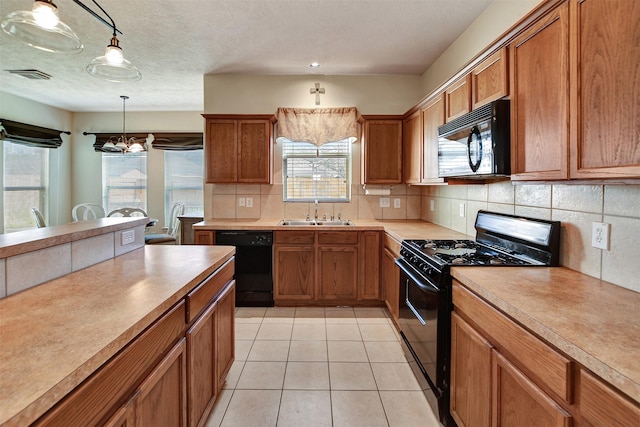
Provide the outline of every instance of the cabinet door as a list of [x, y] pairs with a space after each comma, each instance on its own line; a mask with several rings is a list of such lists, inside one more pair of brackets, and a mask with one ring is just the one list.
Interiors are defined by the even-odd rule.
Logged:
[[573, 419], [568, 413], [499, 353], [493, 349], [492, 354], [493, 373], [492, 396], [492, 427], [523, 426], [542, 426], [569, 427]]
[[569, 97], [569, 37], [568, 4], [564, 3], [555, 9], [512, 42], [509, 52], [510, 62], [511, 100], [512, 179], [517, 180], [568, 179]]
[[135, 396], [131, 399], [121, 408], [105, 423], [103, 427], [135, 427], [135, 417], [136, 403], [137, 395], [133, 395]]
[[362, 146], [362, 184], [398, 184], [402, 182], [402, 120], [366, 120], [364, 124], [364, 138]]
[[206, 180], [207, 183], [230, 183], [237, 182], [238, 176], [237, 168], [238, 150], [237, 138], [238, 132], [236, 120], [214, 119], [206, 119], [206, 126], [205, 150]]
[[472, 107], [471, 92], [471, 77], [469, 74], [449, 85], [445, 91], [445, 117], [447, 122], [459, 117], [466, 113], [470, 112]]
[[231, 281], [217, 299], [216, 318], [216, 334], [215, 338], [216, 348], [215, 352], [216, 364], [217, 387], [219, 391], [225, 382], [226, 377], [235, 359], [235, 326], [235, 281]]
[[404, 159], [403, 164], [404, 182], [408, 184], [417, 184], [421, 182], [422, 176], [422, 160], [423, 162], [422, 149], [423, 145], [422, 140], [423, 136], [422, 129], [422, 122], [421, 111], [417, 111], [404, 120], [402, 137], [403, 139], [403, 153]]
[[472, 108], [475, 109], [488, 103], [508, 95], [507, 51], [507, 48], [503, 48], [490, 56], [473, 69], [471, 73], [471, 77], [472, 99], [473, 103]]
[[640, 109], [640, 88], [638, 70], [640, 62], [640, 2], [633, 0], [606, 1], [602, 0], [575, 0], [571, 2], [572, 12], [572, 27], [575, 31], [577, 49], [572, 58], [572, 76], [576, 76], [577, 84], [571, 87], [578, 92], [571, 97], [578, 103], [571, 111], [576, 114], [572, 141], [571, 178], [640, 177], [640, 119], [637, 114]]
[[194, 231], [194, 244], [199, 245], [212, 245], [215, 243], [214, 238], [214, 233], [213, 231], [201, 230], [198, 230]]
[[376, 231], [360, 232], [360, 244], [358, 256], [359, 256], [360, 272], [359, 276], [360, 282], [358, 288], [358, 299], [363, 300], [380, 300], [380, 233]]
[[288, 246], [274, 245], [274, 299], [310, 300], [314, 298], [315, 251], [313, 246]]
[[456, 313], [452, 313], [451, 358], [451, 414], [459, 427], [489, 427], [491, 423], [491, 355], [492, 345], [460, 317]]
[[216, 304], [211, 304], [209, 308], [198, 318], [186, 333], [187, 353], [188, 418], [190, 427], [201, 426], [206, 422], [206, 418], [213, 406], [217, 393], [215, 354], [216, 345], [215, 341], [216, 331]]
[[271, 126], [269, 120], [238, 120], [238, 183], [263, 183], [267, 184], [271, 182]]
[[385, 303], [396, 324], [398, 323], [399, 309], [399, 289], [400, 285], [399, 280], [399, 269], [395, 264], [395, 255], [385, 247], [382, 260], [382, 274], [384, 298]]
[[443, 182], [444, 179], [438, 177], [438, 127], [445, 123], [444, 92], [436, 97], [422, 110], [423, 118], [423, 176], [422, 180], [424, 183]]
[[318, 299], [356, 299], [357, 294], [358, 270], [358, 251], [357, 247], [351, 246], [318, 246]]
[[139, 389], [139, 393], [136, 399], [136, 426], [175, 427], [186, 427], [187, 419], [186, 387], [185, 338], [174, 346], [160, 363], [143, 382]]
[[622, 395], [611, 387], [599, 379], [583, 369], [581, 369], [579, 379], [580, 413], [583, 419], [589, 426], [603, 426], [636, 427], [640, 425], [640, 406]]

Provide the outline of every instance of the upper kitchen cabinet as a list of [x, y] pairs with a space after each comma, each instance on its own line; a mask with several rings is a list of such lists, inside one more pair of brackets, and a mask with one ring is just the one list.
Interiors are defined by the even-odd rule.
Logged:
[[261, 183], [268, 184], [272, 182], [273, 142], [272, 137], [273, 133], [272, 116], [268, 115], [205, 115], [206, 123], [205, 149], [206, 183]]
[[468, 74], [452, 83], [445, 89], [445, 115], [446, 123], [471, 111], [472, 107], [471, 90], [471, 75]]
[[363, 131], [361, 149], [361, 184], [402, 184], [402, 124], [401, 116], [361, 116]]
[[476, 66], [467, 74], [450, 84], [445, 90], [445, 120], [448, 122], [492, 101], [507, 96], [509, 92], [509, 82], [507, 68], [507, 49], [504, 47], [489, 56]]
[[490, 56], [473, 69], [471, 73], [472, 109], [475, 109], [490, 102], [504, 97], [509, 94], [509, 81], [507, 69], [507, 50], [506, 47], [499, 50]]
[[422, 109], [423, 129], [423, 172], [422, 183], [443, 183], [444, 179], [438, 177], [438, 127], [445, 123], [445, 107], [444, 109], [445, 100], [444, 93], [441, 93], [430, 100]]
[[569, 131], [569, 6], [566, 1], [517, 37], [510, 45], [511, 113], [511, 156], [512, 180], [552, 180], [568, 178], [568, 152], [567, 147]]
[[407, 184], [420, 184], [422, 180], [423, 160], [423, 143], [422, 120], [421, 111], [417, 110], [403, 121], [403, 129], [402, 133], [403, 143], [403, 154], [404, 158], [403, 163], [404, 182]]
[[571, 0], [571, 28], [575, 29], [572, 47], [576, 47], [571, 56], [571, 74], [575, 81], [571, 86], [572, 94], [572, 128], [570, 142], [570, 178], [640, 178], [640, 76], [638, 72], [640, 61], [640, 3], [636, 0]]

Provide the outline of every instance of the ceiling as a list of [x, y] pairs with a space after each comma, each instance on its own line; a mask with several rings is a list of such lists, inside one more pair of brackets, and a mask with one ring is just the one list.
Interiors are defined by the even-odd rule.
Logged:
[[[76, 55], [54, 54], [29, 47], [0, 32], [0, 88], [6, 92], [74, 112], [117, 111], [123, 107], [119, 95], [128, 95], [127, 111], [203, 111], [203, 74], [354, 75], [421, 75], [493, 0], [112, 0], [103, 0], [99, 3], [111, 16], [122, 34], [118, 37], [126, 59], [135, 64], [143, 75], [139, 82], [116, 83], [99, 80], [86, 73], [85, 67], [95, 57], [102, 56], [111, 36], [111, 29], [85, 11], [71, 0], [56, 0], [61, 20], [72, 28], [84, 43], [84, 50]], [[0, 15], [3, 19], [11, 11], [32, 9], [33, 0], [1, 0]], [[51, 80], [34, 80], [7, 73], [7, 69], [37, 69], [52, 76]], [[310, 70], [309, 63], [320, 62], [320, 68]], [[98, 12], [91, 0], [84, 0], [85, 4]]]

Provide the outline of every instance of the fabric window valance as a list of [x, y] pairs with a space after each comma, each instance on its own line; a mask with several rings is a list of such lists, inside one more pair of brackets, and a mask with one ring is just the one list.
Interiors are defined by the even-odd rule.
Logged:
[[[197, 133], [195, 132], [189, 133], [153, 132], [154, 139], [151, 145], [154, 149], [173, 151], [182, 151], [203, 149], [203, 133]], [[95, 135], [94, 150], [98, 152], [110, 152], [102, 149], [103, 145], [111, 138], [120, 136], [117, 132], [105, 133], [85, 133], [85, 135]], [[137, 139], [143, 139], [148, 137], [149, 133], [127, 133], [127, 138], [135, 137]]]
[[62, 131], [36, 126], [8, 120], [0, 119], [0, 140], [7, 142], [16, 143], [33, 147], [48, 148], [57, 148], [61, 146], [62, 142], [61, 133], [70, 134], [68, 131]]
[[318, 146], [326, 143], [350, 139], [353, 143], [357, 138], [357, 111], [355, 107], [310, 109], [298, 108], [278, 108], [276, 115], [277, 121], [277, 140], [287, 139], [292, 141], [313, 143]]

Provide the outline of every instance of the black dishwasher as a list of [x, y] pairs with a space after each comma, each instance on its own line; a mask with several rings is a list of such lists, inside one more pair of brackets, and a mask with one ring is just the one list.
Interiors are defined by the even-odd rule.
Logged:
[[243, 230], [217, 230], [215, 234], [215, 245], [236, 246], [235, 272], [236, 288], [236, 307], [274, 307], [272, 266], [273, 262], [273, 253], [272, 249], [273, 231]]

